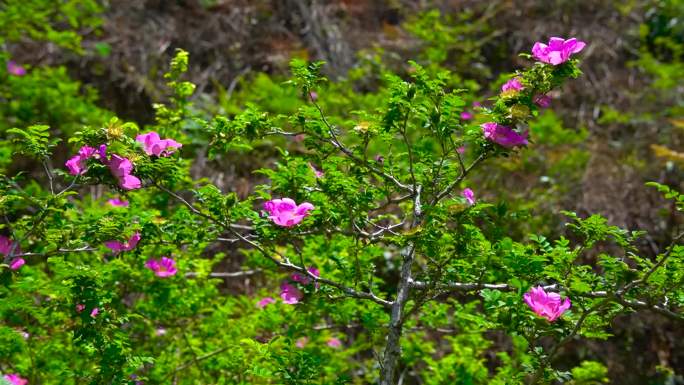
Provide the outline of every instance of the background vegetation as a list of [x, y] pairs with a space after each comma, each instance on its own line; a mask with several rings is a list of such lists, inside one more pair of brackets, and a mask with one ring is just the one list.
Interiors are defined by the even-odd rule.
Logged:
[[[492, 106], [503, 82], [531, 64], [518, 54], [550, 36], [576, 37], [589, 43], [581, 55], [580, 75], [552, 93], [552, 108], [541, 110], [530, 125], [533, 146], [513, 155], [491, 159], [467, 180], [485, 206], [471, 219], [494, 244], [515, 250], [502, 239], [537, 243], [541, 255], [561, 246], [552, 241], [564, 236], [571, 242], [588, 242], [587, 230], [605, 234], [578, 258], [580, 264], [596, 266], [607, 255], [639, 255], [647, 261], [665, 253], [683, 227], [676, 203], [645, 183], [654, 181], [682, 192], [684, 157], [684, 1], [329, 1], [184, 1], [6, 0], [0, 4], [0, 61], [20, 64], [27, 72], [19, 76], [0, 69], [0, 115], [3, 235], [24, 231], [23, 251], [33, 252], [20, 279], [5, 269], [2, 274], [0, 371], [24, 373], [31, 384], [114, 383], [366, 383], [376, 381], [375, 355], [388, 316], [381, 307], [314, 296], [300, 308], [279, 304], [260, 309], [254, 303], [265, 296], [275, 296], [285, 275], [237, 242], [213, 242], [218, 230], [199, 226], [174, 198], [156, 189], [127, 195], [135, 211], [108, 208], [104, 201], [117, 195], [102, 170], [93, 170], [92, 180], [78, 188], [79, 197], [47, 193], [50, 174], [68, 187], [62, 165], [80, 145], [98, 139], [115, 140], [153, 129], [184, 143], [181, 160], [135, 165], [146, 176], [169, 175], [169, 188], [198, 189], [197, 199], [214, 215], [235, 204], [230, 215], [260, 221], [251, 210], [272, 194], [297, 193], [334, 213], [315, 224], [326, 227], [348, 214], [334, 211], [335, 203], [297, 188], [318, 185], [306, 162], [322, 167], [324, 157], [308, 138], [264, 135], [265, 128], [295, 126], [291, 114], [317, 101], [332, 124], [350, 128], [343, 139], [362, 143], [401, 79], [437, 78], [442, 70], [450, 70], [441, 87], [461, 90], [462, 108], [478, 116], [474, 101]], [[494, 325], [511, 304], [489, 308], [488, 317], [476, 317], [472, 308], [500, 300], [464, 293], [428, 305], [420, 321], [409, 325], [402, 376], [404, 384], [465, 384], [506, 383], [538, 360], [525, 341]], [[571, 339], [558, 350], [549, 380], [574, 384], [684, 384], [683, 321], [657, 312], [610, 311], [581, 339]], [[78, 238], [104, 241], [140, 230], [160, 243], [142, 243], [139, 250], [103, 264], [101, 252], [59, 252], [83, 247]], [[319, 187], [358, 208], [380, 195], [353, 198], [355, 180], [334, 170], [345, 162], [326, 158], [323, 171], [340, 183]], [[338, 242], [334, 250], [313, 247], [299, 251], [325, 272], [353, 269], [345, 264], [354, 245]], [[170, 280], [153, 279], [142, 266], [147, 257], [182, 251], [180, 275]], [[568, 228], [566, 211], [606, 217], [606, 221], [575, 222], [585, 233]], [[379, 265], [380, 292], [393, 293], [392, 264]], [[302, 84], [314, 72], [305, 61], [324, 60], [321, 71], [330, 81]], [[13, 127], [40, 138], [43, 124], [51, 139], [32, 148]], [[107, 310], [94, 321], [73, 307], [80, 303]], [[674, 264], [659, 282], [681, 284], [681, 265]], [[388, 140], [369, 144], [369, 157], [386, 152]], [[278, 244], [283, 235], [260, 223], [264, 237]], [[42, 204], [61, 214], [45, 213], [45, 223], [35, 225]], [[47, 163], [31, 156], [37, 148], [50, 148]], [[382, 260], [382, 250], [368, 247], [368, 261]], [[343, 341], [341, 349], [326, 345], [332, 337]], [[11, 198], [16, 192], [20, 185], [25, 200]], [[295, 346], [306, 337], [306, 350]], [[469, 141], [465, 151], [478, 151]], [[540, 347], [554, 346], [542, 338]]]

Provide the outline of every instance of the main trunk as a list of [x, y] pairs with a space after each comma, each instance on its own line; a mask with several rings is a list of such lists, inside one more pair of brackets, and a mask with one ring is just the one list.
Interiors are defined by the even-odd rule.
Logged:
[[401, 339], [404, 319], [403, 318], [404, 308], [409, 297], [411, 273], [412, 263], [413, 263], [415, 246], [414, 244], [410, 244], [403, 256], [400, 279], [398, 285], [396, 298], [392, 306], [387, 341], [382, 361], [382, 366], [380, 380], [380, 385], [396, 385], [395, 381], [398, 363], [401, 355]]

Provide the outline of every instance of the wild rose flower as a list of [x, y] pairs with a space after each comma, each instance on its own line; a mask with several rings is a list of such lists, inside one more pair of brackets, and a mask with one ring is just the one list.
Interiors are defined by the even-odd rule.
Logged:
[[265, 308], [268, 305], [276, 302], [274, 298], [270, 297], [265, 297], [258, 301], [256, 305], [256, 306], [261, 309]]
[[171, 258], [163, 257], [158, 260], [151, 259], [146, 262], [145, 266], [149, 269], [153, 271], [157, 277], [164, 278], [172, 276], [177, 273], [176, 265], [175, 261]]
[[482, 106], [481, 102], [477, 101], [475, 101], [472, 103], [472, 107], [475, 108], [481, 108]]
[[492, 122], [488, 122], [481, 125], [482, 126], [485, 138], [504, 147], [510, 148], [518, 146], [523, 146], [528, 144], [527, 138], [528, 132], [521, 134], [519, 134], [509, 127]]
[[466, 111], [462, 111], [464, 112], [461, 112], [460, 117], [463, 120], [469, 120], [473, 119], [474, 115], [471, 113]]
[[308, 164], [310, 168], [311, 168], [314, 173], [316, 177], [316, 178], [320, 178], [324, 176], [324, 172], [321, 171], [317, 169], [316, 168], [313, 164], [309, 163]]
[[464, 145], [457, 148], [458, 155], [459, 154], [463, 155], [466, 151], [466, 146]]
[[379, 155], [376, 155], [374, 159], [375, 159], [376, 162], [380, 164], [384, 163], [384, 157], [382, 155], [378, 154]]
[[514, 77], [503, 84], [502, 88], [501, 86], [501, 91], [505, 93], [514, 93], [523, 89], [524, 88], [518, 77]]
[[309, 338], [307, 337], [302, 337], [296, 340], [295, 345], [296, 347], [301, 349], [305, 347], [309, 340]]
[[275, 199], [265, 202], [263, 207], [269, 214], [269, 218], [277, 225], [285, 227], [291, 227], [296, 225], [304, 219], [314, 207], [311, 203], [305, 202], [299, 205], [296, 204], [295, 201], [289, 198], [284, 198], [280, 199]]
[[311, 100], [315, 102], [318, 98], [318, 94], [314, 91], [310, 91], [309, 95], [311, 99]]
[[150, 156], [154, 155], [159, 157], [162, 156], [168, 156], [175, 152], [178, 148], [182, 147], [182, 144], [172, 139], [161, 139], [158, 133], [153, 131], [146, 134], [141, 134], [136, 137], [136, 141], [142, 144], [145, 153]]
[[77, 304], [75, 307], [76, 311], [80, 313], [81, 312], [86, 309], [84, 304]]
[[141, 238], [140, 232], [135, 232], [129, 239], [129, 240], [125, 242], [113, 241], [108, 241], [104, 243], [106, 247], [117, 253], [123, 251], [128, 251], [132, 250], [136, 247], [138, 243]]
[[13, 385], [27, 385], [29, 381], [25, 379], [16, 374], [6, 374], [5, 376], [4, 374], [4, 379], [8, 382]]
[[281, 286], [281, 291], [280, 296], [285, 304], [297, 304], [303, 297], [302, 292], [296, 287], [292, 285], [284, 282]]
[[563, 63], [569, 60], [571, 55], [582, 51], [586, 44], [586, 43], [573, 38], [567, 40], [557, 37], [551, 37], [547, 45], [540, 42], [535, 43], [532, 49], [533, 56], [538, 60], [555, 66]]
[[155, 335], [159, 337], [163, 336], [167, 334], [167, 329], [163, 328], [164, 327], [160, 327], [155, 330]]
[[99, 313], [99, 308], [95, 307], [97, 308], [92, 309], [92, 310], [90, 314], [91, 317], [93, 318], [97, 317], [97, 316]]
[[141, 183], [140, 179], [132, 175], [133, 166], [132, 162], [128, 159], [114, 153], [109, 161], [109, 167], [114, 177], [118, 180], [121, 187], [127, 190], [137, 189], [141, 187]]
[[11, 270], [15, 271], [19, 269], [25, 264], [25, 260], [23, 258], [19, 257], [17, 257], [12, 260], [9, 266]]
[[465, 188], [462, 192], [462, 196], [465, 198], [469, 205], [472, 205], [476, 203], [473, 190], [469, 188]]
[[338, 348], [342, 346], [342, 344], [340, 340], [337, 338], [333, 337], [329, 339], [328, 340], [326, 343], [329, 347], [336, 348]]
[[7, 237], [2, 235], [0, 235], [0, 254], [4, 256], [8, 256], [12, 250], [13, 246], [14, 248], [14, 252], [13, 253], [14, 255], [18, 254], [22, 254], [21, 249], [17, 243], [16, 247], [14, 242]]
[[538, 106], [542, 108], [546, 108], [550, 107], [552, 101], [551, 97], [545, 94], [541, 94], [543, 95], [537, 95], [534, 99], [534, 103]]
[[123, 200], [119, 198], [112, 198], [107, 201], [107, 203], [114, 207], [127, 207], [129, 206], [129, 202], [125, 200]]
[[79, 149], [78, 154], [69, 159], [65, 164], [71, 175], [80, 175], [84, 174], [87, 170], [86, 163], [89, 158], [93, 157], [97, 154], [99, 155], [98, 151], [96, 148], [88, 146], [84, 146]]
[[555, 321], [558, 318], [567, 310], [571, 307], [571, 302], [569, 298], [562, 300], [558, 293], [546, 293], [544, 289], [540, 286], [532, 288], [524, 295], [524, 300], [527, 304], [535, 313], [551, 322]]
[[26, 75], [27, 72], [25, 68], [14, 61], [10, 59], [7, 63], [7, 69], [8, 73], [14, 76], [22, 76]]

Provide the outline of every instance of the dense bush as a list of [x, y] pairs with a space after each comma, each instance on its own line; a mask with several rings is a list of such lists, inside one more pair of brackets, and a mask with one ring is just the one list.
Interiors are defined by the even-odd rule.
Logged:
[[[619, 229], [597, 214], [583, 218], [571, 212], [544, 214], [566, 222], [567, 235], [547, 240], [546, 222], [525, 213], [525, 202], [508, 205], [506, 191], [492, 203], [481, 197], [478, 181], [497, 182], [480, 168], [486, 163], [509, 171], [517, 161], [533, 162], [538, 144], [571, 146], [582, 141], [586, 133], [564, 130], [549, 107], [549, 96], [581, 75], [579, 58], [585, 43], [554, 39], [521, 54], [528, 66], [494, 83], [495, 97], [478, 96], [479, 87], [442, 68], [449, 41], [395, 73], [376, 56], [337, 82], [321, 76], [324, 63], [292, 60], [290, 80], [284, 85], [265, 75], [257, 76], [233, 97], [208, 106], [190, 100], [196, 86], [183, 79], [190, 63], [187, 53], [179, 49], [166, 75], [170, 102], [155, 105], [155, 123], [142, 128], [95, 107], [95, 94], [83, 90], [60, 69], [23, 67], [3, 54], [0, 95], [10, 101], [1, 111], [3, 150], [0, 154], [0, 253], [4, 258], [0, 275], [0, 369], [10, 384], [109, 384], [358, 383], [497, 384], [552, 383], [595, 384], [608, 382], [602, 362], [586, 360], [571, 366], [554, 360], [567, 343], [610, 337], [612, 320], [623, 314], [644, 310], [682, 321], [684, 249], [676, 240], [653, 260], [642, 255], [635, 245], [643, 233]], [[247, 191], [226, 191], [191, 171], [210, 160], [225, 163], [255, 156], [267, 156], [266, 167], [241, 160], [240, 167], [261, 176], [262, 183]], [[684, 210], [684, 196], [665, 185], [653, 184], [679, 211]], [[583, 160], [582, 153], [573, 153], [564, 163], [555, 164], [558, 179]], [[253, 279], [244, 291], [225, 294], [224, 280]], [[74, 19], [89, 18], [89, 2], [68, 2]], [[434, 12], [414, 24], [419, 33], [435, 23]], [[58, 148], [68, 148], [71, 155], [63, 160], [56, 156]]]

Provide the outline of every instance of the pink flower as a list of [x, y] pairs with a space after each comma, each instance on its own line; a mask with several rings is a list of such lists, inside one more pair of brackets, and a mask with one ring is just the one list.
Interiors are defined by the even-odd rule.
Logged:
[[473, 190], [472, 190], [469, 188], [465, 188], [462, 192], [462, 196], [465, 198], [469, 205], [472, 205], [476, 203]]
[[[86, 165], [87, 160], [92, 157], [99, 157], [100, 152], [93, 147], [88, 146], [84, 146], [79, 149], [78, 154], [69, 159], [64, 165], [69, 169], [70, 174], [75, 175], [80, 175], [84, 174], [87, 170]], [[106, 145], [102, 145], [106, 149]]]
[[116, 154], [113, 154], [109, 162], [109, 167], [114, 177], [117, 178], [121, 187], [127, 190], [137, 189], [141, 187], [141, 183], [140, 179], [132, 175], [133, 165], [129, 159], [120, 156]]
[[128, 251], [133, 250], [136, 246], [141, 238], [140, 232], [135, 232], [129, 239], [129, 240], [125, 242], [113, 241], [108, 241], [104, 243], [106, 247], [110, 249], [115, 252]]
[[309, 167], [311, 168], [314, 173], [316, 177], [316, 178], [320, 178], [324, 176], [324, 173], [321, 171], [317, 169], [316, 169], [314, 165], [310, 163], [308, 163]]
[[378, 154], [374, 158], [376, 162], [380, 164], [384, 163], [384, 157], [382, 155]]
[[296, 347], [301, 349], [304, 348], [307, 343], [308, 343], [309, 339], [308, 337], [302, 337], [298, 339], [297, 339], [295, 343], [295, 345]]
[[466, 152], [466, 146], [464, 145], [462, 146], [461, 146], [457, 148], [457, 152], [462, 155]]
[[[291, 277], [292, 281], [298, 282], [304, 285], [308, 285], [311, 281], [311, 280], [310, 276], [298, 273], [294, 273]], [[319, 270], [315, 267], [310, 267], [306, 269], [309, 273], [318, 278], [320, 274]], [[317, 282], [316, 287], [318, 287], [318, 283]]]
[[19, 254], [23, 253], [22, 252], [18, 244], [14, 246], [15, 242], [11, 241], [8, 237], [1, 235], [0, 236], [0, 254], [5, 255], [3, 256], [8, 256], [12, 250], [13, 246], [15, 248], [13, 253], [12, 254], [14, 255]]
[[23, 258], [17, 257], [12, 260], [10, 264], [10, 269], [15, 271], [19, 269], [25, 264], [25, 260]]
[[153, 271], [157, 277], [164, 278], [172, 276], [177, 273], [176, 265], [175, 261], [171, 258], [163, 257], [158, 260], [151, 259], [146, 262], [145, 267]]
[[153, 131], [146, 134], [141, 134], [136, 137], [136, 141], [142, 144], [144, 151], [147, 155], [164, 156], [168, 156], [175, 152], [178, 148], [182, 147], [182, 144], [172, 139], [161, 139], [158, 133]]
[[474, 101], [472, 104], [473, 108], [480, 108], [482, 106], [481, 102], [477, 101]]
[[558, 293], [546, 293], [540, 285], [536, 287], [532, 288], [524, 295], [524, 300], [531, 309], [538, 315], [552, 322], [558, 318], [567, 310], [571, 307], [571, 302], [569, 298], [562, 300]]
[[463, 120], [469, 120], [473, 119], [474, 115], [471, 113], [466, 111], [462, 111], [464, 112], [461, 112], [460, 117]]
[[76, 311], [79, 313], [83, 311], [84, 309], [85, 311], [85, 305], [83, 304], [77, 304], [75, 307]]
[[265, 202], [263, 207], [269, 214], [269, 218], [277, 225], [285, 227], [291, 227], [296, 225], [304, 219], [314, 207], [311, 203], [305, 202], [299, 205], [296, 204], [295, 201], [289, 198], [284, 198], [280, 199], [275, 199]]
[[9, 74], [16, 76], [22, 76], [26, 75], [27, 72], [25, 68], [14, 61], [10, 59], [7, 63], [7, 70]]
[[167, 334], [167, 330], [165, 328], [161, 327], [160, 327], [156, 329], [155, 334], [157, 337], [163, 336]]
[[514, 77], [503, 84], [502, 88], [501, 86], [501, 91], [505, 93], [514, 93], [523, 89], [524, 88], [518, 77]]
[[129, 202], [125, 200], [123, 200], [119, 198], [112, 198], [107, 201], [107, 203], [114, 207], [127, 207], [129, 206]]
[[504, 147], [511, 148], [517, 146], [523, 146], [528, 144], [527, 137], [529, 132], [526, 132], [521, 135], [516, 132], [509, 127], [492, 122], [488, 122], [481, 125], [482, 126], [485, 138]]
[[27, 385], [29, 381], [25, 379], [16, 374], [6, 374], [5, 376], [4, 374], [4, 379], [8, 382], [13, 385]]
[[280, 296], [285, 304], [297, 304], [303, 297], [302, 292], [296, 287], [287, 283], [281, 283], [281, 291]]
[[270, 297], [265, 297], [258, 301], [256, 305], [257, 307], [262, 309], [270, 304], [274, 303], [276, 302], [274, 298]]
[[318, 94], [314, 91], [310, 91], [309, 95], [311, 99], [311, 100], [315, 102], [318, 98]]
[[552, 99], [551, 97], [545, 94], [541, 94], [543, 95], [537, 95], [534, 99], [534, 103], [538, 106], [542, 108], [547, 108], [551, 105]]
[[97, 308], [92, 309], [91, 313], [90, 314], [91, 317], [94, 318], [99, 314], [99, 308], [95, 307]]
[[551, 37], [547, 45], [540, 42], [535, 43], [532, 49], [533, 57], [542, 62], [554, 65], [558, 65], [568, 61], [571, 55], [580, 52], [587, 44], [574, 38], [566, 40], [558, 37]]
[[326, 343], [329, 347], [336, 348], [337, 348], [341, 347], [342, 343], [341, 342], [338, 338], [332, 337], [333, 338], [328, 339], [327, 343]]

